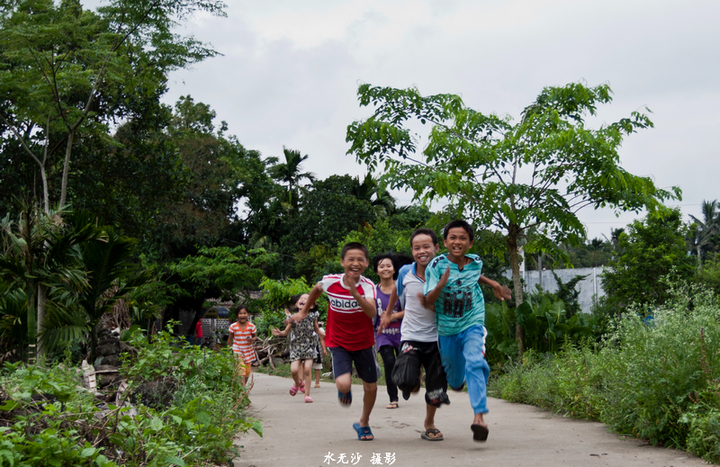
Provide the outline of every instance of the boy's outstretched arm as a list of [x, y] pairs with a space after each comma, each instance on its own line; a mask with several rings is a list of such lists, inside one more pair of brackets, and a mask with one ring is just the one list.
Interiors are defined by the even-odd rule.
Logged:
[[292, 319], [296, 322], [298, 322], [308, 316], [310, 308], [312, 307], [323, 292], [323, 288], [321, 283], [317, 283], [312, 289], [310, 293], [309, 292], [309, 297], [303, 308], [294, 314], [291, 315], [286, 322]]
[[510, 289], [506, 286], [501, 286], [498, 282], [481, 275], [478, 282], [483, 285], [487, 285], [491, 287], [496, 298], [502, 301], [511, 299], [511, 293]]

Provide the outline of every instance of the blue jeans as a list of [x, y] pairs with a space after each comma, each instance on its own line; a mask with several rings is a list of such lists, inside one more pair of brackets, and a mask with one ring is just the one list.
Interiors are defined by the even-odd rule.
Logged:
[[448, 385], [452, 388], [460, 388], [467, 379], [469, 397], [475, 414], [488, 412], [487, 405], [487, 382], [489, 377], [490, 369], [488, 364], [484, 357], [486, 332], [484, 326], [475, 325], [453, 336], [438, 336], [438, 342], [441, 359], [446, 374]]

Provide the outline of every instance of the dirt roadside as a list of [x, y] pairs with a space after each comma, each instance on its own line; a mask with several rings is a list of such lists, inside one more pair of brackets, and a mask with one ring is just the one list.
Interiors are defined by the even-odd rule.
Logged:
[[436, 425], [444, 434], [444, 441], [432, 442], [422, 440], [424, 412], [424, 390], [405, 401], [400, 398], [400, 408], [392, 410], [386, 409], [388, 397], [384, 386], [378, 388], [378, 397], [371, 418], [371, 427], [376, 439], [367, 443], [359, 441], [352, 426], [360, 416], [362, 386], [353, 386], [353, 406], [347, 410], [337, 403], [337, 392], [333, 383], [322, 382], [319, 389], [313, 388], [311, 393], [314, 403], [304, 403], [301, 393], [294, 397], [289, 396], [290, 379], [255, 373], [250, 410], [254, 417], [263, 420], [264, 438], [250, 432], [237, 442], [243, 446], [240, 457], [234, 461], [235, 467], [305, 467], [336, 465], [354, 465], [366, 467], [375, 465], [448, 467], [477, 465], [508, 466], [577, 466], [670, 467], [707, 465], [703, 460], [679, 451], [650, 446], [639, 440], [622, 438], [609, 432], [604, 424], [567, 419], [533, 407], [492, 399], [488, 401], [490, 412], [486, 418], [490, 428], [489, 440], [484, 443], [473, 442], [470, 428], [472, 413], [467, 393], [450, 392], [451, 404], [439, 410], [436, 417]]

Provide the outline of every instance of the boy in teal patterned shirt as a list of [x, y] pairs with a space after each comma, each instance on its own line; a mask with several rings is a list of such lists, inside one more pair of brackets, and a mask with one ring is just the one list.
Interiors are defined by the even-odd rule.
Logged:
[[483, 417], [488, 411], [486, 388], [490, 370], [485, 357], [484, 299], [480, 284], [490, 285], [499, 300], [510, 299], [510, 291], [496, 282], [481, 275], [483, 261], [476, 255], [466, 253], [473, 244], [474, 234], [472, 227], [464, 220], [454, 220], [445, 227], [443, 235], [448, 252], [433, 259], [426, 269], [425, 303], [430, 309], [434, 305], [438, 327], [438, 338], [439, 350], [449, 386], [461, 391], [466, 380], [474, 417], [471, 427], [474, 441], [483, 441], [487, 439], [489, 431]]

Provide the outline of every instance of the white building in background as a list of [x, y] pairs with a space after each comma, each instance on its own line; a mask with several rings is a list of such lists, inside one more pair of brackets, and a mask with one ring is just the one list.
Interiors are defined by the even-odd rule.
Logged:
[[[554, 271], [563, 283], [567, 283], [576, 276], [580, 275], [587, 276], [577, 284], [576, 289], [580, 292], [578, 298], [582, 311], [586, 313], [592, 312], [593, 301], [606, 295], [602, 288], [601, 277], [605, 267], [595, 267], [593, 268], [557, 269]], [[521, 270], [520, 273], [524, 283], [524, 288], [525, 292], [532, 292], [536, 290], [536, 286], [541, 284], [543, 290], [549, 292], [557, 292], [558, 286], [551, 270], [545, 270], [541, 271], [535, 270]], [[505, 272], [505, 277], [512, 279], [512, 271]]]

